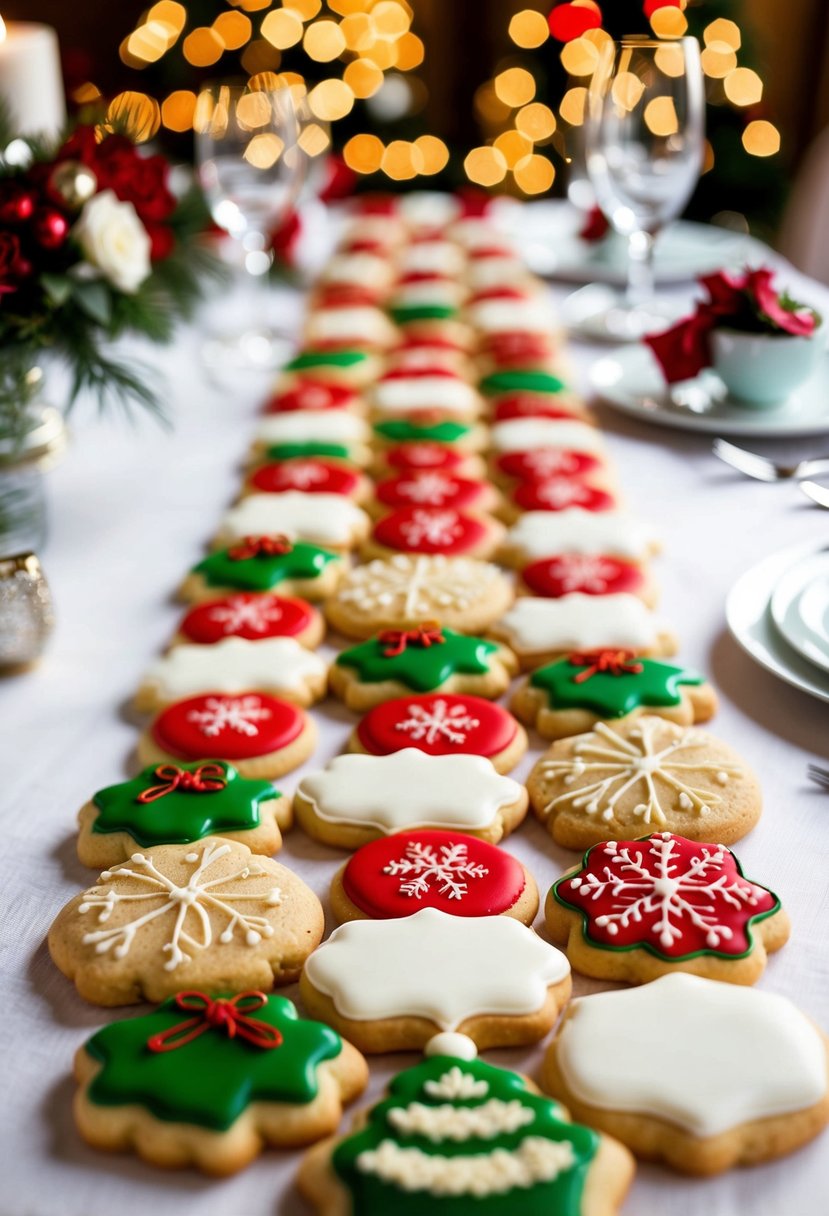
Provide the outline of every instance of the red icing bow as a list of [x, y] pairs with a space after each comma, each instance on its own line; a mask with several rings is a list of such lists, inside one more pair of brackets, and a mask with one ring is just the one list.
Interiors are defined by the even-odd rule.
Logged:
[[289, 539], [283, 535], [274, 536], [246, 536], [237, 544], [228, 549], [228, 556], [231, 560], [240, 561], [262, 556], [272, 557], [284, 555], [292, 551], [293, 546]]
[[160, 765], [153, 771], [160, 784], [149, 787], [137, 796], [136, 802], [143, 804], [154, 802], [177, 789], [198, 793], [219, 791], [227, 786], [227, 777], [224, 769], [219, 764], [207, 763], [201, 765], [193, 771], [183, 769], [173, 764]]
[[571, 654], [568, 658], [568, 663], [587, 668], [574, 677], [574, 683], [584, 683], [596, 674], [608, 674], [618, 676], [625, 673], [638, 674], [643, 671], [643, 663], [630, 661], [635, 658], [634, 652], [627, 650], [598, 649], [591, 651]]
[[378, 636], [378, 642], [387, 647], [383, 652], [383, 657], [395, 657], [403, 653], [409, 644], [425, 648], [438, 644], [442, 644], [446, 641], [437, 622], [428, 622], [415, 629], [405, 630], [396, 630], [392, 629], [381, 632]]
[[231, 1039], [239, 1036], [259, 1048], [270, 1049], [281, 1045], [284, 1037], [274, 1026], [246, 1015], [265, 1006], [268, 999], [263, 992], [252, 990], [241, 993], [230, 999], [213, 999], [207, 994], [197, 990], [189, 990], [175, 994], [175, 1004], [182, 1010], [196, 1014], [153, 1036], [147, 1042], [148, 1049], [157, 1053], [174, 1050], [187, 1044], [212, 1028], [221, 1029]]

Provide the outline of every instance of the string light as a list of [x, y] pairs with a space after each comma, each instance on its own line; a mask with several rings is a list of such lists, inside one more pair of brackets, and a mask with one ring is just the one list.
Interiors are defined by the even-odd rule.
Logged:
[[522, 10], [514, 15], [509, 24], [508, 33], [513, 42], [518, 46], [524, 49], [533, 49], [542, 45], [548, 39], [549, 31], [547, 22], [542, 14], [534, 10]]
[[781, 148], [781, 136], [774, 124], [765, 120], [754, 120], [749, 123], [743, 132], [742, 141], [745, 150], [751, 155], [758, 157], [767, 157], [775, 155]]
[[504, 180], [507, 172], [507, 164], [502, 152], [490, 146], [482, 146], [473, 149], [469, 152], [464, 161], [464, 169], [469, 180], [476, 184], [487, 187], [494, 186]]
[[366, 133], [353, 136], [346, 143], [343, 149], [343, 157], [347, 166], [357, 173], [370, 174], [380, 170], [384, 149], [382, 141], [375, 135]]
[[499, 73], [495, 78], [493, 82], [494, 91], [499, 100], [511, 108], [519, 107], [528, 103], [534, 98], [536, 90], [535, 79], [529, 71], [523, 68], [513, 67]]
[[260, 29], [263, 37], [279, 50], [283, 50], [295, 45], [302, 40], [304, 31], [302, 19], [299, 14], [291, 9], [282, 9], [269, 12], [262, 22]]
[[515, 117], [515, 128], [535, 143], [539, 143], [550, 139], [556, 130], [556, 119], [552, 110], [545, 104], [538, 102], [533, 102], [519, 110]]
[[724, 91], [729, 101], [736, 106], [743, 107], [755, 105], [761, 101], [763, 93], [763, 82], [759, 76], [754, 70], [744, 67], [738, 67], [728, 74], [724, 81]]

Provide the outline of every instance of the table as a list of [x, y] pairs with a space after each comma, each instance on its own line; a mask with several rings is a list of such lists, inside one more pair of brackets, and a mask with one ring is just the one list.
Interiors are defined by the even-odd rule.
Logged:
[[[141, 673], [170, 637], [182, 609], [170, 597], [188, 567], [195, 562], [240, 483], [240, 465], [267, 382], [254, 378], [223, 389], [210, 384], [199, 362], [196, 332], [188, 330], [166, 351], [152, 353], [152, 362], [168, 375], [175, 430], [166, 433], [147, 418], [135, 427], [81, 409], [73, 423], [74, 442], [63, 464], [49, 476], [52, 529], [42, 558], [54, 593], [59, 623], [46, 661], [34, 673], [0, 682], [4, 841], [0, 861], [4, 907], [0, 967], [5, 1098], [0, 1116], [0, 1216], [173, 1216], [286, 1216], [307, 1211], [291, 1183], [298, 1156], [270, 1152], [233, 1179], [215, 1183], [189, 1172], [164, 1174], [129, 1156], [111, 1157], [90, 1151], [77, 1137], [71, 1117], [73, 1051], [101, 1024], [137, 1010], [102, 1010], [86, 1005], [48, 959], [44, 934], [65, 901], [95, 880], [75, 856], [75, 814], [94, 790], [123, 778], [132, 761], [139, 722], [127, 706]], [[712, 727], [760, 774], [766, 807], [760, 826], [737, 849], [747, 874], [779, 892], [793, 920], [792, 940], [771, 962], [760, 986], [792, 997], [803, 1010], [829, 1028], [829, 952], [826, 947], [829, 861], [829, 799], [806, 780], [807, 761], [829, 759], [829, 709], [758, 669], [725, 633], [723, 598], [738, 575], [768, 552], [829, 533], [829, 517], [805, 503], [792, 486], [746, 482], [712, 458], [707, 438], [649, 428], [603, 410], [601, 417], [630, 507], [659, 526], [666, 549], [655, 570], [664, 593], [659, 611], [682, 638], [681, 659], [707, 672], [721, 693], [722, 708]], [[792, 1157], [709, 1181], [687, 1180], [654, 1166], [640, 1166], [624, 1213], [641, 1216], [822, 1216], [829, 1208], [829, 1135]], [[531, 868], [542, 892], [576, 856], [563, 851], [531, 817], [506, 845]], [[280, 855], [327, 901], [328, 882], [345, 855], [315, 844], [295, 828]], [[331, 702], [315, 712], [324, 725], [314, 769], [340, 750], [353, 718]], [[415, 1055], [373, 1058], [371, 1090], [359, 1104], [380, 1094], [386, 1077], [416, 1060]], [[486, 1052], [486, 1058], [533, 1074], [542, 1050]], [[815, 454], [817, 440], [773, 445], [781, 456]], [[598, 350], [573, 344], [572, 357], [579, 379]], [[829, 311], [829, 291], [809, 285], [810, 298]], [[576, 995], [603, 985], [575, 977]], [[302, 300], [290, 295], [285, 306], [298, 321]], [[514, 774], [522, 778], [538, 753], [537, 747]], [[292, 792], [303, 770], [279, 783]]]

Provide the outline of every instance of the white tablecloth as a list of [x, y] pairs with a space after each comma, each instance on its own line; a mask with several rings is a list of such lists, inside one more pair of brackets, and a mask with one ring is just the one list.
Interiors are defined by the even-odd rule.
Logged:
[[[73, 1052], [99, 1025], [131, 1011], [105, 1011], [85, 1004], [49, 959], [43, 938], [62, 904], [94, 879], [75, 856], [75, 812], [94, 790], [123, 778], [132, 764], [138, 723], [127, 706], [140, 674], [169, 638], [182, 611], [170, 597], [240, 485], [239, 459], [245, 453], [266, 382], [241, 380], [230, 390], [211, 387], [200, 365], [194, 336], [187, 332], [172, 349], [152, 357], [168, 373], [173, 432], [79, 413], [70, 454], [48, 480], [53, 524], [43, 559], [55, 596], [59, 625], [41, 668], [0, 684], [3, 832], [0, 850], [3, 1097], [0, 1112], [0, 1216], [269, 1216], [306, 1211], [292, 1184], [297, 1156], [270, 1152], [234, 1179], [215, 1183], [190, 1172], [164, 1174], [134, 1159], [97, 1154], [80, 1142], [71, 1118]], [[707, 672], [722, 694], [722, 709], [713, 726], [758, 771], [765, 791], [765, 812], [759, 827], [736, 849], [749, 875], [777, 890], [792, 916], [792, 940], [770, 963], [761, 987], [785, 994], [829, 1028], [829, 898], [829, 797], [806, 781], [807, 762], [829, 758], [829, 707], [793, 690], [756, 667], [725, 633], [723, 598], [737, 575], [764, 555], [795, 542], [829, 535], [829, 516], [809, 507], [792, 486], [748, 483], [713, 459], [707, 438], [648, 428], [603, 411], [602, 418], [626, 495], [635, 510], [659, 526], [666, 546], [656, 572], [664, 591], [660, 610], [682, 639], [681, 658]], [[829, 1136], [790, 1158], [709, 1181], [688, 1181], [661, 1168], [641, 1166], [624, 1212], [641, 1216], [823, 1216], [829, 1209]], [[506, 844], [530, 867], [543, 892], [572, 859], [531, 818]], [[330, 877], [343, 858], [293, 830], [281, 855], [326, 901]], [[316, 714], [324, 729], [313, 767], [320, 766], [341, 747], [352, 719], [330, 702]], [[487, 1052], [487, 1058], [533, 1074], [541, 1058], [540, 1050]], [[389, 1075], [417, 1059], [411, 1056], [373, 1058], [371, 1100]], [[781, 454], [813, 454], [821, 441], [774, 445]], [[580, 376], [597, 351], [573, 345], [573, 359]], [[829, 310], [829, 293], [815, 289], [811, 296]], [[591, 984], [576, 977], [575, 993], [591, 991]], [[301, 302], [291, 298], [288, 311], [298, 319]], [[293, 774], [281, 784], [292, 791], [300, 774]], [[517, 771], [523, 777], [537, 751]]]

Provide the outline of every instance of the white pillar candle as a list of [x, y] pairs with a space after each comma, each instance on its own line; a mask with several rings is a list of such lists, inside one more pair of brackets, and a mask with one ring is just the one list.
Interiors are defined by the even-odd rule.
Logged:
[[26, 22], [11, 22], [6, 26], [0, 17], [0, 98], [10, 110], [16, 135], [59, 134], [66, 119], [65, 98], [60, 64], [58, 40], [55, 30], [46, 25]]

